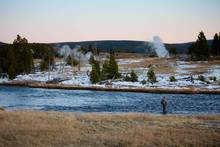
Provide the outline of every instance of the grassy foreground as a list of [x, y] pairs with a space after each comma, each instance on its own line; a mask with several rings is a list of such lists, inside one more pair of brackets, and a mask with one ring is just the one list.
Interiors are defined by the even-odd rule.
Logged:
[[4, 111], [0, 111], [0, 146], [5, 147], [9, 146], [14, 147], [49, 146], [90, 146], [94, 147], [101, 146], [115, 146], [119, 147], [126, 146], [189, 146], [220, 146], [220, 116], [176, 116], [172, 115], [162, 116], [158, 116], [147, 114], [134, 113], [118, 114], [83, 113], [70, 113], [48, 112], [38, 112], [14, 111], [10, 112]]

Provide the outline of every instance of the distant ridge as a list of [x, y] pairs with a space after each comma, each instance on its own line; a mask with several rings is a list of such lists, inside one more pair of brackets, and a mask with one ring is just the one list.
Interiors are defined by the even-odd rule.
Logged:
[[51, 44], [55, 47], [59, 47], [58, 48], [63, 46], [64, 45], [68, 45], [72, 48], [73, 48], [77, 45], [79, 45], [86, 48], [90, 45], [93, 45], [91, 46], [99, 48], [102, 50], [100, 51], [108, 52], [114, 50], [114, 51], [125, 52], [137, 53], [141, 53], [145, 52], [146, 48], [148, 48], [148, 42], [140, 41], [136, 41], [118, 40], [107, 40], [103, 41], [89, 41], [75, 42], [71, 42], [55, 43]]
[[[106, 52], [113, 51], [111, 50], [118, 52], [139, 53], [148, 53], [150, 50], [149, 42], [141, 41], [122, 40], [102, 40], [98, 41], [90, 41], [72, 42], [66, 42], [48, 43], [49, 44], [53, 46], [53, 47], [60, 48], [64, 45], [68, 45], [72, 48], [73, 48], [77, 45], [79, 45], [86, 48], [90, 45], [91, 45], [94, 47], [100, 48], [102, 50], [100, 51]], [[186, 43], [165, 43], [165, 45], [167, 49], [171, 48], [175, 48], [177, 49], [177, 53], [181, 54], [185, 54], [188, 52], [188, 48], [192, 45], [193, 42], [190, 42]], [[7, 43], [0, 42], [0, 46], [7, 45]], [[208, 43], [211, 47], [212, 41], [212, 40], [208, 40]]]
[[[77, 45], [79, 45], [83, 47], [87, 47], [90, 45], [94, 46], [101, 49], [101, 51], [108, 52], [112, 50], [119, 52], [139, 53], [145, 53], [150, 50], [149, 42], [141, 41], [116, 40], [107, 40], [103, 41], [91, 41], [73, 42], [65, 42], [55, 43], [51, 43], [52, 46], [59, 48], [63, 46], [64, 45], [68, 45], [72, 48], [73, 48]], [[188, 52], [188, 48], [192, 45], [193, 42], [190, 42], [186, 43], [175, 43], [173, 44], [165, 43], [165, 45], [167, 49], [171, 48], [175, 48], [177, 49], [177, 53], [181, 54], [185, 54]], [[211, 45], [212, 41], [213, 40], [208, 40], [208, 44]]]
[[0, 42], [0, 46], [5, 45], [6, 45], [6, 43]]

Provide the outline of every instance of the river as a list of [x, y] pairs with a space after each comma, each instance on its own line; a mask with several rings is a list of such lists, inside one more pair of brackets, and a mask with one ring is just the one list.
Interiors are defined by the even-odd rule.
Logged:
[[162, 97], [165, 96], [168, 98], [168, 114], [184, 114], [188, 115], [195, 114], [220, 114], [220, 95], [204, 94], [165, 94], [143, 93], [119, 92], [90, 91], [82, 90], [69, 90], [47, 89], [34, 88], [20, 87], [14, 87], [0, 86], [0, 106], [7, 110], [28, 110], [49, 111], [72, 112], [135, 112], [144, 112], [156, 114], [161, 114], [162, 109], [160, 102]]

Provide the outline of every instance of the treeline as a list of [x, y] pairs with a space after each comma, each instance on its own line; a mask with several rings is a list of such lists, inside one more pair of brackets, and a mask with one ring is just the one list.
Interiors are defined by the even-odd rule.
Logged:
[[[8, 74], [10, 79], [12, 79], [16, 77], [16, 75], [21, 74], [27, 74], [33, 72], [34, 72], [34, 63], [33, 59], [42, 59], [41, 64], [43, 65], [42, 68], [43, 69], [49, 68], [47, 60], [50, 56], [52, 60], [53, 59], [54, 55], [54, 52], [52, 47], [48, 45], [44, 44], [30, 43], [29, 44], [27, 38], [23, 38], [19, 35], [17, 35], [17, 37], [13, 42], [13, 44], [9, 44], [0, 46], [0, 73], [6, 73]], [[53, 63], [52, 61], [50, 62]]]
[[211, 47], [209, 47], [207, 40], [203, 31], [202, 30], [199, 34], [197, 39], [195, 43], [194, 42], [190, 48], [189, 47], [189, 52], [188, 52], [191, 57], [191, 59], [195, 61], [202, 60], [206, 60], [210, 59], [211, 56], [220, 56], [220, 34], [215, 34], [214, 37]]

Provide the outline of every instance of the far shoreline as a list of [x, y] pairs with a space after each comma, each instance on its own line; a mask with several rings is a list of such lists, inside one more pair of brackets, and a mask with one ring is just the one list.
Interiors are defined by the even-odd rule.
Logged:
[[0, 86], [11, 86], [16, 87], [14, 86], [25, 87], [34, 88], [53, 89], [73, 90], [83, 90], [100, 91], [119, 92], [126, 92], [145, 93], [155, 93], [174, 94], [220, 94], [220, 89], [214, 90], [210, 90], [206, 88], [185, 87], [171, 88], [151, 87], [146, 88], [130, 87], [122, 87], [118, 88], [110, 87], [88, 86], [71, 85], [61, 84], [49, 84], [41, 82], [31, 81], [11, 81], [13, 82], [0, 83]]

